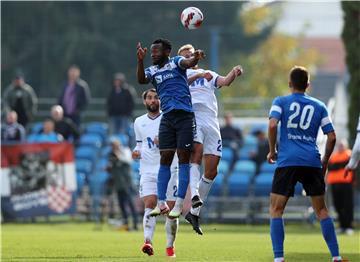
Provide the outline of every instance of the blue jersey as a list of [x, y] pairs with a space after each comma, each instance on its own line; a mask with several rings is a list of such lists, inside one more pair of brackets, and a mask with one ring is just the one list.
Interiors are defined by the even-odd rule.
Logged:
[[160, 99], [161, 103], [161, 109], [163, 112], [165, 114], [172, 110], [177, 109], [192, 112], [192, 107], [191, 96], [187, 80], [186, 69], [181, 67], [180, 62], [184, 57], [180, 56], [176, 56], [169, 59], [169, 61], [161, 68], [157, 65], [152, 66], [145, 69], [145, 74], [147, 78], [151, 81], [153, 85], [156, 89]]
[[293, 166], [300, 166], [321, 167], [321, 160], [319, 151], [316, 142], [318, 132], [320, 127], [321, 127], [324, 134], [334, 131], [333, 126], [325, 105], [319, 100], [304, 94], [295, 93], [287, 96], [279, 97], [274, 99], [270, 112], [270, 118], [276, 118], [281, 122], [280, 133], [280, 141], [278, 151], [278, 156], [277, 163], [278, 167]]

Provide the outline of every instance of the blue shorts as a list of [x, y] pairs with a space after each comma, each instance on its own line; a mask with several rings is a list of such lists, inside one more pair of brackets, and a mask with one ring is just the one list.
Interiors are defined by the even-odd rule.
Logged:
[[162, 116], [159, 129], [159, 150], [174, 149], [181, 149], [192, 150], [193, 144], [193, 140], [196, 130], [196, 126], [194, 113], [181, 110], [172, 110]]

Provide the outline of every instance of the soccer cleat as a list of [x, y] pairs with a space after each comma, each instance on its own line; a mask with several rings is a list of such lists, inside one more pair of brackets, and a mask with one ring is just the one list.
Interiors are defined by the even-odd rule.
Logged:
[[151, 242], [147, 240], [142, 247], [142, 252], [145, 253], [150, 256], [154, 255], [154, 252]]
[[168, 215], [169, 218], [172, 219], [179, 218], [181, 214], [182, 210], [175, 207], [170, 211], [170, 213]]
[[169, 213], [170, 210], [168, 206], [165, 201], [165, 203], [157, 205], [149, 214], [149, 215], [153, 217], [154, 216], [158, 216], [162, 214], [166, 214]]
[[188, 213], [185, 217], [186, 221], [192, 225], [194, 231], [198, 233], [199, 235], [203, 235], [202, 229], [200, 228], [199, 221], [199, 216], [197, 216], [190, 213], [192, 212], [188, 212]]
[[166, 255], [169, 257], [176, 257], [175, 250], [175, 248], [173, 247], [167, 247], [166, 250]]
[[191, 202], [192, 200], [192, 208], [196, 208], [202, 206], [203, 204], [203, 202], [198, 195], [196, 195], [192, 198]]

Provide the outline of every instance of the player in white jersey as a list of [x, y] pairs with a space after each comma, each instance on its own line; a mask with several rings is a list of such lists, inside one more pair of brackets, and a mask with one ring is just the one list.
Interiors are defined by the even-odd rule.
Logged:
[[[215, 90], [225, 86], [229, 86], [235, 79], [243, 73], [241, 66], [235, 66], [226, 76], [222, 76], [212, 71], [201, 69], [197, 65], [193, 68], [187, 70], [188, 82], [192, 99], [192, 103], [197, 126], [192, 155], [191, 159], [190, 176], [190, 186], [192, 201], [192, 207], [190, 211], [185, 217], [188, 222], [192, 224], [194, 230], [201, 235], [203, 234], [199, 224], [199, 217], [202, 201], [205, 201], [210, 190], [212, 184], [217, 174], [217, 167], [221, 157], [222, 143], [219, 124], [217, 116], [218, 114], [218, 108]], [[179, 49], [178, 54], [187, 58], [191, 57], [195, 50], [193, 46], [188, 44], [183, 46]], [[200, 166], [203, 156], [205, 164], [204, 175], [200, 178]]]
[[[144, 244], [141, 250], [150, 256], [154, 253], [152, 245], [152, 241], [156, 222], [156, 218], [148, 214], [156, 207], [157, 199], [157, 179], [160, 162], [160, 154], [158, 144], [158, 134], [160, 122], [162, 115], [159, 109], [160, 101], [155, 89], [149, 89], [143, 93], [143, 103], [147, 109], [147, 113], [137, 118], [134, 123], [134, 127], [136, 139], [136, 146], [132, 154], [133, 159], [140, 159], [140, 186], [139, 191], [140, 197], [144, 203], [145, 208], [143, 220], [144, 236]], [[174, 243], [179, 223], [178, 218], [174, 219], [166, 217], [165, 230], [166, 228], [167, 243], [166, 252], [167, 256], [175, 257]], [[175, 156], [171, 169], [171, 178], [168, 184], [167, 193], [167, 203], [170, 208], [173, 208], [176, 198], [178, 181], [177, 160]]]
[[347, 165], [345, 169], [345, 178], [348, 174], [348, 171], [355, 171], [355, 170], [357, 167], [360, 160], [360, 117], [359, 115], [357, 130], [357, 134], [355, 142], [352, 150], [352, 154], [348, 164]]

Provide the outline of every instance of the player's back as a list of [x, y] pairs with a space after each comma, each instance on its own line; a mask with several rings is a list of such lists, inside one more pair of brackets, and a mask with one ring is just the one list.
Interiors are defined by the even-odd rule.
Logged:
[[183, 69], [180, 64], [181, 60], [185, 58], [180, 56], [176, 56], [170, 59], [161, 69], [158, 65], [153, 65], [145, 70], [145, 74], [150, 80], [153, 85], [156, 89], [160, 99], [161, 103], [161, 107], [164, 114], [174, 109], [187, 111], [192, 112], [191, 96], [189, 88], [187, 84], [186, 69]]
[[325, 134], [333, 131], [333, 127], [325, 106], [321, 101], [303, 93], [295, 93], [290, 95], [276, 98], [271, 109], [270, 116], [279, 119], [281, 123], [280, 132], [280, 140], [278, 152], [278, 158], [277, 163], [279, 167], [290, 166], [302, 166], [321, 167], [320, 153], [316, 144], [317, 136], [320, 126]]

